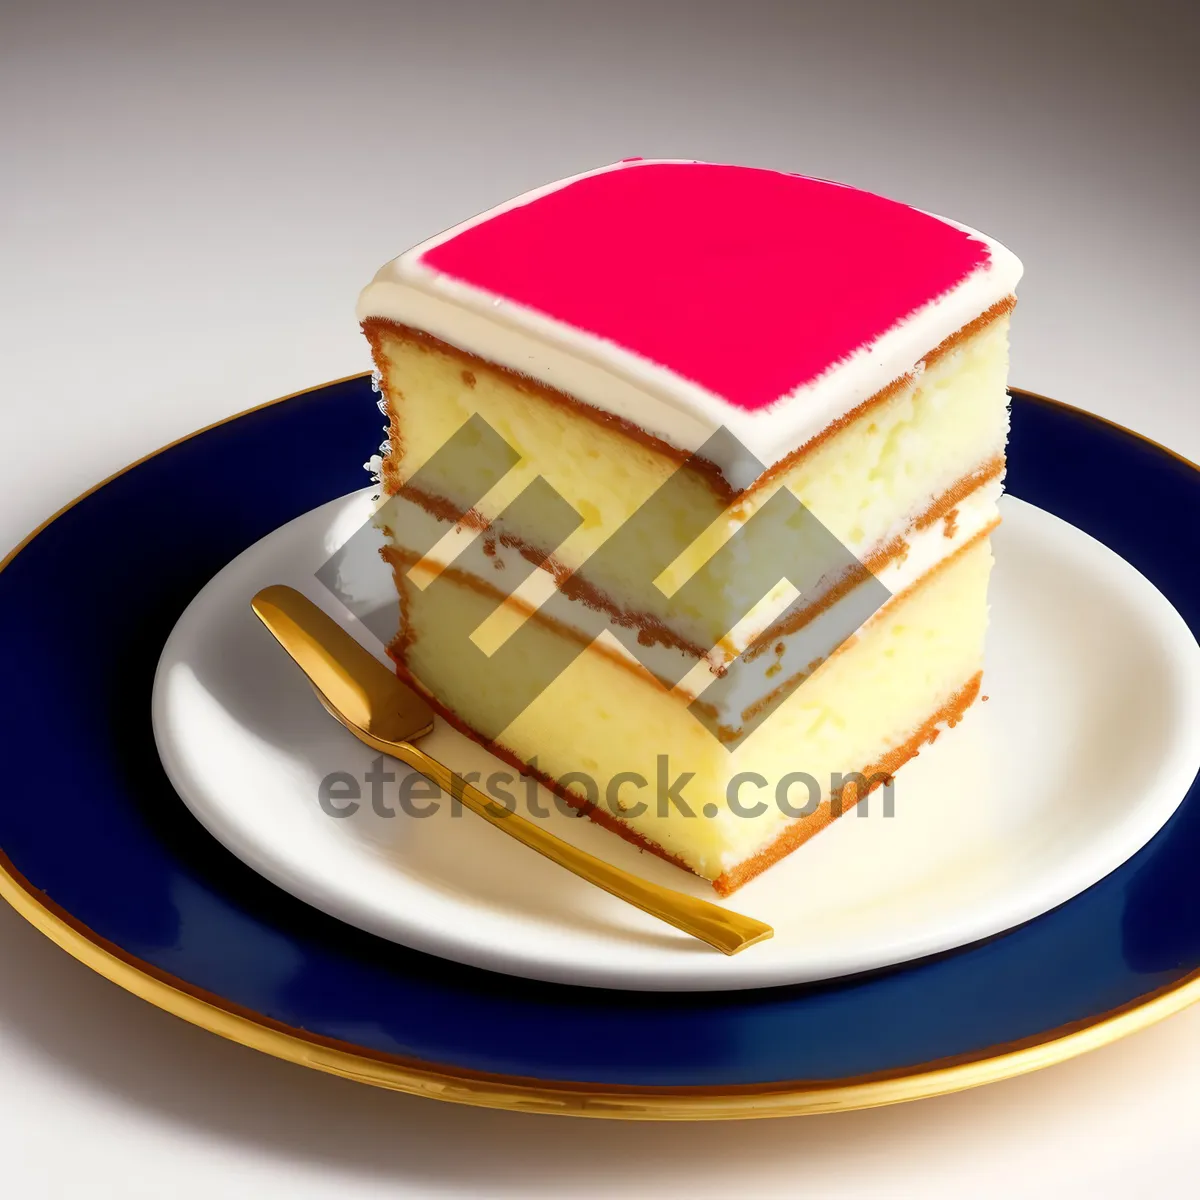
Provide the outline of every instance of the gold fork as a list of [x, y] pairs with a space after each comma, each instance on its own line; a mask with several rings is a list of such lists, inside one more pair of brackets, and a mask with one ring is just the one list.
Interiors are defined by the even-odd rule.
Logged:
[[648, 882], [573, 846], [492, 799], [413, 744], [434, 729], [434, 713], [426, 701], [403, 682], [317, 606], [293, 588], [275, 584], [260, 591], [251, 601], [254, 612], [306, 675], [329, 712], [363, 743], [414, 768], [486, 821], [552, 861], [619, 898], [730, 955], [773, 936], [771, 926], [718, 905]]

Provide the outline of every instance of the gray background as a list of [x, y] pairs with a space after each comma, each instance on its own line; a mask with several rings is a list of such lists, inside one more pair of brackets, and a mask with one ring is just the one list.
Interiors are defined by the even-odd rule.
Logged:
[[[0, 553], [87, 485], [164, 442], [252, 404], [368, 365], [352, 315], [355, 294], [377, 267], [412, 242], [531, 185], [628, 155], [694, 157], [778, 167], [842, 179], [966, 221], [1007, 242], [1027, 263], [1014, 335], [1013, 383], [1104, 413], [1200, 460], [1200, 411], [1195, 394], [1198, 23], [1187, 4], [947, 3], [483, 3], [13, 4], [0, 12]], [[879, 1112], [723, 1127], [621, 1127], [455, 1109], [360, 1088], [263, 1058], [154, 1011], [79, 967], [5, 909], [0, 919], [0, 1161], [13, 1194], [146, 1196], [603, 1195], [1126, 1195], [1194, 1176], [1194, 1080], [1200, 1069], [1200, 1011], [1070, 1064], [977, 1092]], [[263, 488], [280, 465], [263, 463]]]

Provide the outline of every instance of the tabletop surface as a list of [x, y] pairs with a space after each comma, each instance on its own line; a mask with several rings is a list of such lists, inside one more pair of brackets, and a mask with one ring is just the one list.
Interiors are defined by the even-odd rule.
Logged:
[[[357, 291], [386, 258], [468, 215], [547, 180], [631, 155], [731, 160], [844, 180], [985, 229], [1019, 253], [1027, 267], [1013, 333], [1013, 383], [1101, 413], [1200, 461], [1194, 354], [1198, 91], [1193, 69], [1200, 23], [1184, 4], [1075, 6], [964, 4], [632, 3], [563, 5], [509, 0], [161, 5], [114, 0], [107, 4], [9, 5], [0, 21], [0, 369], [0, 554], [90, 484], [172, 439], [248, 406], [370, 365], [352, 314]], [[582, 1196], [1030, 1196], [1154, 1194], [1195, 1171], [1195, 1082], [1200, 1070], [1200, 1006], [1118, 1044], [1049, 1070], [972, 1092], [888, 1109], [759, 1123], [632, 1125], [477, 1111], [379, 1092], [270, 1059], [179, 1022], [94, 976], [3, 908], [0, 930], [0, 1158], [14, 1195], [155, 1197]], [[51, 764], [9, 764], [7, 786], [50, 793]], [[54, 379], [54, 405], [27, 403]]]

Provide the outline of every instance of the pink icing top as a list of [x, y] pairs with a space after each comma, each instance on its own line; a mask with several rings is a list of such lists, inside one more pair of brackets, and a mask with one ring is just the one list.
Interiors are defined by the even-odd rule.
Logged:
[[823, 180], [759, 169], [696, 163], [648, 163], [582, 177], [466, 228], [422, 253], [426, 267], [603, 339], [708, 389], [736, 409], [751, 413], [802, 387], [991, 264], [989, 243], [938, 218], [870, 193]]

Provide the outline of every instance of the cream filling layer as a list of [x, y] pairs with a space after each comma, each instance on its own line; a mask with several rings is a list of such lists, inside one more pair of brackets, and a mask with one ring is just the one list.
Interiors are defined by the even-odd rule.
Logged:
[[[998, 501], [1003, 489], [1001, 478], [989, 480], [964, 497], [950, 512], [919, 529], [904, 530], [901, 551], [874, 571], [874, 577], [895, 597], [998, 521]], [[604, 639], [609, 651], [633, 664], [641, 663], [665, 677], [681, 679], [674, 687], [680, 696], [691, 700], [703, 694], [715, 677], [775, 624], [796, 593], [785, 581], [776, 585], [745, 619], [698, 661], [675, 647], [639, 645], [636, 655], [614, 636]], [[721, 713], [724, 724], [739, 727], [743, 711], [817, 658], [824, 658], [857, 624], [850, 615], [862, 611], [863, 598], [856, 589], [824, 608], [798, 632], [779, 635], [783, 651], [759, 655], [739, 668], [746, 681], [730, 701], [736, 707]], [[405, 571], [409, 588], [425, 591], [445, 568], [452, 565], [480, 580], [485, 587], [497, 587], [506, 572], [521, 566], [519, 551], [498, 543], [487, 556], [481, 553], [478, 531], [460, 530], [457, 538], [438, 545], [440, 553], [423, 558]], [[470, 635], [475, 645], [486, 654], [493, 655], [537, 612], [557, 597], [553, 576], [535, 570], [485, 617]], [[564, 603], [559, 598], [552, 606], [554, 619], [589, 641], [596, 627], [595, 613], [578, 602]], [[400, 541], [392, 542], [402, 555], [412, 558]]]
[[[856, 626], [852, 614], [862, 611], [862, 597], [853, 590], [823, 609], [801, 628], [778, 636], [777, 649], [748, 659], [741, 667], [742, 682], [722, 705], [721, 722], [734, 729], [740, 726], [747, 709], [816, 660], [826, 658]], [[874, 572], [874, 576], [895, 598], [998, 521], [998, 500], [1004, 489], [1000, 479], [989, 480], [966, 497], [945, 517], [905, 534], [903, 551]], [[716, 678], [777, 621], [780, 611], [790, 602], [792, 593], [785, 583], [772, 590], [751, 619], [738, 623], [733, 636], [718, 644], [707, 657], [695, 662], [673, 690], [685, 702], [702, 696]], [[531, 574], [525, 587], [517, 590], [484, 620], [471, 638], [488, 655], [495, 653], [553, 594], [553, 581], [543, 571]], [[685, 656], [675, 648], [639, 646], [636, 654], [613, 636], [604, 639], [607, 650], [637, 668], [639, 663], [673, 677], [673, 662]], [[579, 612], [579, 605], [554, 605], [555, 619], [587, 638], [595, 623]], [[418, 567], [412, 570], [413, 586], [424, 587], [435, 577]], [[569, 619], [573, 611], [580, 614], [578, 620]]]

